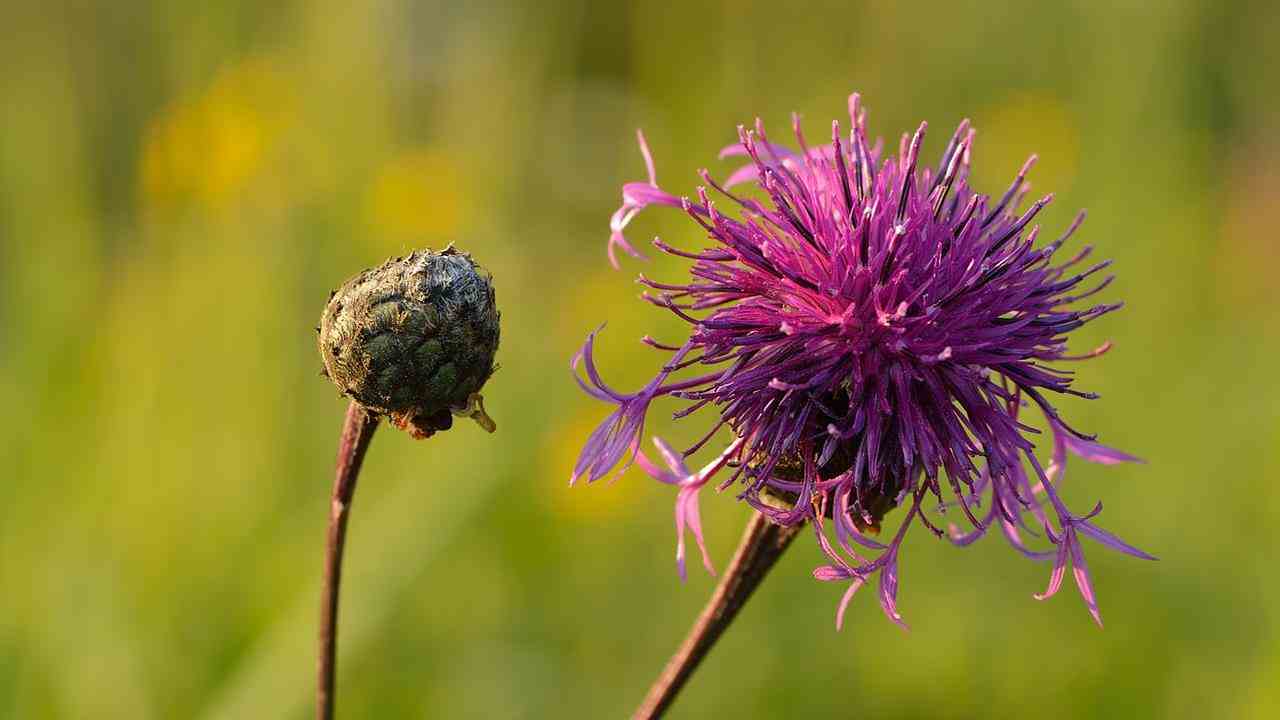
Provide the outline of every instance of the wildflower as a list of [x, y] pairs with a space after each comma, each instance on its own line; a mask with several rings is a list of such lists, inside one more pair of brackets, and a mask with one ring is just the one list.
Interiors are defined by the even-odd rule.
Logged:
[[[833, 121], [830, 143], [811, 148], [793, 116], [796, 150], [769, 142], [759, 119], [719, 155], [748, 160], [720, 184], [704, 169], [695, 198], [678, 197], [658, 187], [652, 157], [642, 133], [638, 138], [649, 181], [624, 184], [622, 205], [611, 219], [608, 255], [617, 267], [617, 249], [640, 256], [623, 232], [636, 214], [652, 204], [680, 208], [711, 244], [693, 252], [654, 239], [658, 250], [690, 261], [690, 280], [672, 285], [640, 276], [647, 300], [689, 323], [689, 336], [679, 345], [643, 338], [646, 344], [671, 355], [651, 382], [635, 393], [618, 392], [605, 383], [591, 358], [598, 331], [591, 333], [571, 364], [585, 392], [617, 408], [588, 439], [572, 475], [594, 481], [636, 460], [653, 477], [680, 488], [677, 502], [678, 558], [683, 575], [683, 528], [688, 526], [702, 546], [695, 493], [715, 475], [720, 489], [740, 484], [738, 497], [782, 527], [811, 522], [829, 563], [813, 571], [818, 580], [849, 582], [836, 622], [853, 593], [878, 573], [881, 608], [895, 621], [899, 562], [904, 535], [916, 523], [967, 546], [995, 525], [1015, 548], [1032, 559], [1054, 559], [1045, 598], [1057, 591], [1068, 565], [1091, 614], [1100, 621], [1081, 545], [1081, 535], [1138, 558], [1152, 558], [1092, 523], [1101, 506], [1082, 516], [1068, 510], [1058, 491], [1069, 454], [1105, 464], [1135, 460], [1067, 424], [1049, 399], [1056, 395], [1095, 396], [1073, 388], [1073, 374], [1060, 364], [1103, 355], [1109, 344], [1079, 357], [1068, 354], [1067, 335], [1122, 304], [1079, 305], [1106, 287], [1113, 277], [1098, 278], [1109, 262], [1086, 265], [1088, 246], [1063, 262], [1056, 254], [1082, 223], [1082, 212], [1057, 240], [1041, 244], [1034, 218], [1053, 198], [1049, 194], [1021, 210], [1034, 155], [997, 200], [975, 192], [967, 185], [974, 131], [962, 121], [933, 169], [919, 166], [926, 125], [903, 137], [895, 157], [869, 142], [857, 94], [849, 98], [850, 133]], [[648, 411], [661, 396], [688, 401], [677, 419], [702, 411], [715, 416], [703, 438], [679, 454], [656, 440], [670, 470], [660, 469], [637, 451]], [[733, 436], [722, 456], [698, 473], [689, 473], [682, 460], [712, 441], [723, 427]], [[1019, 414], [1029, 407], [1043, 414], [1054, 440], [1051, 461], [1043, 468], [1035, 453], [1038, 431]], [[970, 529], [942, 528], [928, 517], [930, 496], [944, 509], [958, 505]], [[902, 505], [907, 513], [887, 544], [874, 539], [886, 514]], [[1022, 538], [1040, 529], [1055, 550], [1033, 551]]]

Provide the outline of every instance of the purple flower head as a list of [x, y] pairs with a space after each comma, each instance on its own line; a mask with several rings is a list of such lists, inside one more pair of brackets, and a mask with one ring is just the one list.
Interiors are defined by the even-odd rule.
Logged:
[[[689, 323], [689, 337], [680, 345], [643, 341], [670, 355], [652, 382], [633, 394], [607, 387], [592, 361], [593, 332], [572, 365], [585, 364], [584, 390], [617, 409], [589, 438], [573, 474], [594, 481], [634, 459], [653, 477], [677, 487], [678, 561], [683, 575], [683, 531], [687, 526], [703, 548], [696, 492], [716, 474], [721, 489], [740, 484], [739, 497], [780, 525], [811, 521], [829, 563], [813, 571], [817, 580], [849, 582], [837, 620], [855, 591], [878, 573], [880, 605], [895, 622], [900, 551], [905, 534], [916, 522], [960, 545], [968, 545], [994, 526], [1023, 555], [1054, 562], [1046, 598], [1056, 592], [1068, 566], [1093, 617], [1099, 618], [1080, 540], [1082, 535], [1136, 557], [1151, 558], [1091, 523], [1101, 506], [1084, 515], [1073, 514], [1058, 495], [1068, 453], [1103, 464], [1136, 460], [1069, 426], [1049, 400], [1056, 395], [1094, 396], [1074, 389], [1073, 374], [1061, 364], [1102, 355], [1109, 345], [1083, 355], [1068, 355], [1068, 333], [1121, 305], [1083, 303], [1111, 283], [1106, 261], [1087, 265], [1088, 246], [1064, 261], [1056, 254], [1084, 219], [1082, 212], [1058, 239], [1043, 244], [1033, 220], [1053, 196], [1041, 197], [1022, 210], [1033, 156], [997, 200], [977, 193], [967, 185], [974, 131], [962, 121], [935, 167], [922, 167], [920, 155], [926, 126], [902, 137], [896, 157], [869, 143], [857, 94], [849, 99], [850, 133], [833, 121], [830, 144], [810, 146], [793, 118], [796, 150], [769, 142], [759, 120], [720, 155], [748, 161], [720, 184], [703, 169], [695, 198], [678, 197], [658, 188], [647, 142], [638, 136], [650, 180], [623, 186], [623, 203], [610, 222], [609, 259], [617, 266], [616, 248], [640, 257], [622, 233], [639, 211], [652, 204], [680, 208], [710, 244], [700, 250], [683, 250], [654, 239], [657, 249], [690, 261], [690, 279], [671, 285], [640, 276], [648, 301]], [[689, 402], [675, 417], [702, 412], [715, 417], [703, 439], [680, 454], [657, 439], [667, 470], [637, 452], [651, 402], [666, 396]], [[732, 437], [720, 458], [693, 474], [682, 460], [712, 440], [723, 427]], [[1019, 417], [1028, 408], [1042, 413], [1053, 436], [1051, 461], [1043, 468], [1035, 453], [1039, 431]], [[932, 522], [926, 505], [960, 508], [969, 529]], [[874, 539], [887, 512], [906, 505], [906, 516], [887, 544]], [[1041, 531], [1053, 549], [1034, 551], [1023, 540]]]

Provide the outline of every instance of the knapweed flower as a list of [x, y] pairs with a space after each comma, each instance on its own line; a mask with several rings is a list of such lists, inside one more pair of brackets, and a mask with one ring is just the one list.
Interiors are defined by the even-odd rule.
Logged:
[[[1096, 357], [1110, 346], [1073, 356], [1066, 345], [1070, 332], [1122, 305], [1083, 303], [1110, 284], [1106, 261], [1087, 265], [1088, 247], [1061, 261], [1056, 254], [1081, 224], [1083, 212], [1057, 240], [1041, 244], [1034, 218], [1053, 198], [1047, 195], [1020, 211], [1033, 156], [998, 200], [978, 193], [967, 185], [974, 132], [966, 121], [955, 131], [935, 168], [919, 167], [926, 125], [903, 137], [895, 157], [868, 141], [857, 94], [849, 100], [850, 134], [833, 121], [830, 144], [810, 146], [793, 118], [796, 150], [769, 142], [759, 120], [719, 155], [748, 161], [719, 184], [704, 169], [694, 199], [661, 190], [643, 134], [638, 137], [650, 178], [623, 186], [623, 204], [612, 218], [608, 257], [617, 266], [616, 248], [640, 257], [622, 232], [639, 211], [653, 204], [682, 209], [710, 245], [701, 249], [680, 249], [655, 238], [657, 249], [691, 261], [689, 280], [672, 285], [640, 276], [647, 300], [687, 321], [691, 333], [683, 343], [644, 342], [669, 355], [652, 381], [634, 393], [619, 392], [604, 382], [591, 356], [598, 330], [573, 359], [574, 374], [586, 392], [616, 408], [588, 439], [572, 475], [593, 481], [635, 460], [655, 478], [677, 486], [678, 561], [683, 574], [683, 530], [688, 527], [702, 547], [696, 492], [718, 473], [720, 490], [741, 483], [740, 498], [782, 526], [811, 521], [829, 563], [813, 571], [817, 580], [849, 582], [837, 616], [838, 626], [852, 593], [878, 573], [880, 605], [895, 622], [899, 559], [905, 533], [917, 523], [966, 546], [994, 527], [1023, 555], [1054, 561], [1045, 598], [1057, 592], [1068, 566], [1092, 616], [1101, 622], [1080, 542], [1083, 536], [1135, 557], [1152, 558], [1093, 524], [1101, 505], [1082, 515], [1069, 510], [1058, 492], [1068, 454], [1107, 464], [1136, 459], [1098, 443], [1063, 420], [1050, 399], [1057, 395], [1095, 396], [1078, 391], [1062, 363]], [[657, 439], [668, 469], [659, 468], [638, 450], [646, 416], [655, 399], [666, 396], [688, 401], [674, 416], [715, 415], [702, 439], [679, 454]], [[683, 461], [726, 429], [730, 439], [722, 455], [696, 474]], [[1047, 464], [1035, 455], [1042, 434], [1019, 414], [1031, 408], [1042, 414], [1053, 442]], [[884, 516], [900, 505], [906, 514], [887, 543], [875, 539]], [[957, 506], [970, 527], [946, 529], [928, 516]], [[1051, 549], [1035, 551], [1023, 539], [1042, 531]]]

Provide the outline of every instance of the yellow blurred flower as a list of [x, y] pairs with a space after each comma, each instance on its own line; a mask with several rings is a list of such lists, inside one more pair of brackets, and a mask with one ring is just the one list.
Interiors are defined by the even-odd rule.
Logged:
[[249, 59], [222, 71], [208, 88], [194, 97], [172, 105], [152, 122], [145, 135], [140, 172], [144, 200], [151, 207], [165, 207], [192, 202], [208, 209], [221, 209], [237, 196], [261, 172], [292, 118], [291, 86], [268, 59]]

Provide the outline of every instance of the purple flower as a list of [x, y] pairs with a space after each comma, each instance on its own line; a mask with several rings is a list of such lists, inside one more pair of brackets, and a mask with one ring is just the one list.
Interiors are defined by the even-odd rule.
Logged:
[[[829, 563], [813, 571], [817, 580], [849, 582], [836, 624], [854, 592], [878, 572], [880, 606], [897, 623], [896, 597], [902, 541], [915, 522], [963, 547], [994, 526], [1022, 555], [1054, 562], [1044, 599], [1057, 591], [1068, 566], [1093, 617], [1100, 620], [1080, 540], [1084, 536], [1137, 558], [1152, 558], [1091, 523], [1101, 506], [1082, 516], [1067, 509], [1058, 492], [1069, 453], [1103, 465], [1136, 460], [1069, 426], [1049, 400], [1055, 395], [1095, 396], [1073, 389], [1073, 374], [1061, 364], [1102, 355], [1109, 345], [1083, 355], [1068, 355], [1068, 333], [1122, 305], [1080, 303], [1109, 285], [1112, 276], [1096, 278], [1109, 262], [1084, 265], [1091, 247], [1058, 261], [1057, 252], [1080, 225], [1083, 213], [1053, 242], [1037, 243], [1040, 228], [1031, 224], [1051, 194], [1022, 209], [1032, 157], [998, 200], [976, 193], [967, 184], [974, 133], [966, 120], [953, 134], [935, 168], [918, 167], [926, 124], [900, 142], [896, 158], [869, 144], [857, 94], [849, 101], [850, 134], [833, 121], [830, 144], [810, 147], [793, 117], [797, 151], [768, 142], [760, 120], [720, 154], [749, 161], [719, 184], [703, 169], [695, 200], [659, 189], [648, 145], [638, 136], [650, 180], [623, 186], [623, 204], [612, 217], [608, 252], [616, 268], [616, 249], [640, 257], [623, 232], [639, 211], [652, 204], [681, 208], [710, 243], [701, 250], [681, 250], [655, 238], [654, 247], [690, 261], [690, 279], [672, 285], [640, 276], [647, 300], [688, 322], [690, 335], [679, 345], [643, 340], [669, 357], [653, 381], [636, 393], [619, 393], [605, 384], [592, 362], [593, 332], [572, 365], [585, 364], [584, 391], [618, 408], [590, 437], [573, 473], [593, 481], [635, 458], [653, 477], [677, 487], [678, 564], [683, 577], [683, 529], [692, 529], [709, 569], [698, 516], [697, 491], [718, 473], [720, 490], [739, 483], [738, 497], [783, 526], [810, 521]], [[680, 454], [656, 439], [668, 471], [637, 452], [646, 414], [660, 396], [689, 402], [674, 415], [711, 414], [715, 419], [702, 439]], [[725, 427], [730, 438], [724, 454], [696, 474], [682, 460], [710, 442]], [[1043, 414], [1054, 439], [1050, 462], [1043, 468], [1035, 453], [1039, 431], [1019, 416], [1030, 407]], [[907, 513], [888, 545], [873, 539], [887, 513], [903, 504]], [[944, 530], [928, 516], [958, 506], [970, 528]], [[1041, 531], [1053, 549], [1033, 550], [1023, 539]]]
[[684, 533], [686, 526], [692, 532], [701, 552], [704, 566], [710, 574], [714, 575], [715, 571], [706, 548], [701, 526], [698, 498], [698, 493], [710, 477], [732, 458], [741, 444], [741, 440], [733, 443], [718, 458], [696, 473], [690, 472], [684, 462], [683, 458], [662, 439], [655, 437], [654, 443], [669, 469], [664, 470], [655, 465], [641, 452], [637, 452], [636, 459], [645, 471], [659, 481], [679, 487], [675, 510], [675, 519], [677, 534], [676, 561], [681, 580], [686, 579]]

